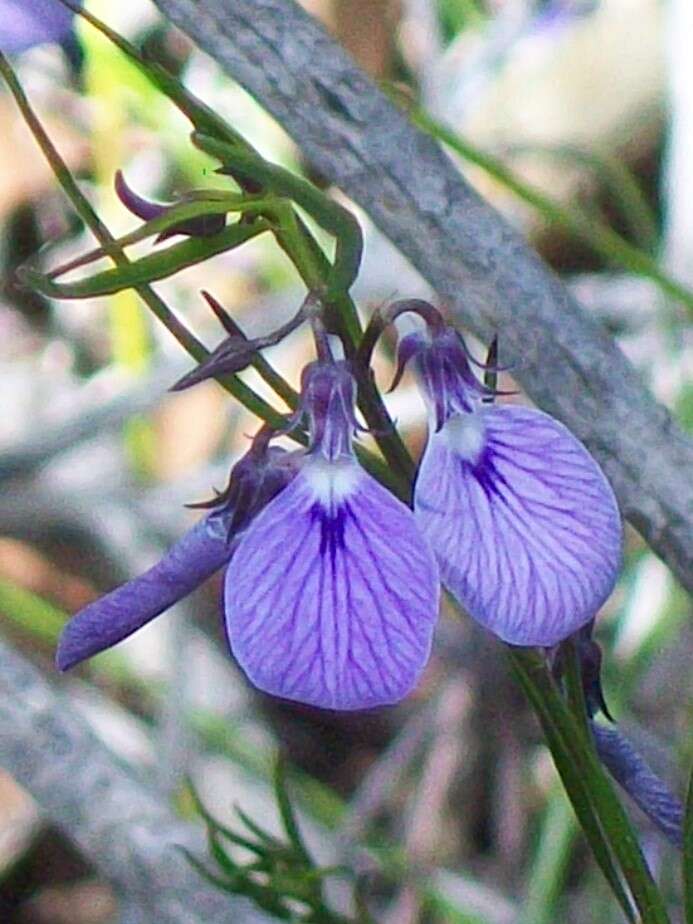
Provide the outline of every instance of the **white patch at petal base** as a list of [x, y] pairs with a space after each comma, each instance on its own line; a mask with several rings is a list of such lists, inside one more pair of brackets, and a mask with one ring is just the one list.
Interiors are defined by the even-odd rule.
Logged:
[[444, 425], [443, 430], [450, 450], [463, 459], [473, 464], [477, 462], [480, 457], [486, 442], [486, 430], [483, 417], [480, 413], [455, 414]]
[[304, 470], [304, 476], [318, 501], [325, 507], [329, 507], [335, 503], [340, 502], [353, 494], [356, 490], [361, 477], [361, 470], [355, 462], [349, 459], [331, 462], [325, 459], [317, 458], [306, 463]]

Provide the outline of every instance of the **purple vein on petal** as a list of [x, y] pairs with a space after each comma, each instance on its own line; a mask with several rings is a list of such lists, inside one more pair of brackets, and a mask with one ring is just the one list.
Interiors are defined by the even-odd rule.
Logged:
[[590, 620], [613, 588], [621, 555], [621, 522], [613, 493], [596, 462], [564, 426], [542, 412], [520, 407], [498, 407], [451, 419], [439, 433], [432, 434], [422, 461], [415, 493], [417, 519], [436, 552], [444, 582], [476, 619], [507, 642], [520, 645], [552, 645]]
[[122, 585], [85, 607], [68, 622], [60, 638], [56, 659], [58, 669], [65, 670], [126, 638], [191, 592], [228, 561], [232, 553], [233, 544], [228, 537], [228, 517], [216, 512], [205, 517], [172, 546], [160, 561], [142, 575]]
[[241, 540], [226, 576], [225, 605], [227, 630], [233, 652], [253, 683], [267, 692], [293, 700], [333, 709], [360, 709], [399, 701], [412, 689], [427, 660], [438, 609], [438, 574], [432, 553], [420, 535], [412, 513], [350, 459], [329, 462], [318, 457], [309, 459], [295, 480], [258, 515]]

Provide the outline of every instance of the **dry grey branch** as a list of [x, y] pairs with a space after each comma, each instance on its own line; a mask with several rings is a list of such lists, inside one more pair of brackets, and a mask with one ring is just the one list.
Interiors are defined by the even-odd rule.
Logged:
[[535, 402], [565, 422], [598, 456], [616, 490], [623, 512], [686, 586], [693, 589], [693, 483], [688, 474], [693, 468], [693, 447], [664, 408], [655, 402], [609, 335], [578, 306], [565, 287], [542, 263], [513, 229], [468, 186], [440, 147], [410, 124], [326, 33], [291, 0], [156, 0], [157, 6], [259, 100], [291, 134], [314, 165], [364, 208], [383, 232], [401, 249], [445, 300], [455, 318], [486, 340], [500, 331], [504, 361], [513, 363], [518, 379]]
[[160, 797], [123, 766], [70, 708], [69, 699], [52, 688], [29, 663], [0, 640], [0, 765], [32, 794], [48, 817], [63, 829], [128, 902], [129, 921], [135, 924], [189, 924], [193, 921], [221, 924], [232, 920], [241, 924], [258, 924], [270, 920], [253, 909], [248, 902], [218, 892], [204, 882], [175, 847], [180, 844], [204, 856], [204, 844], [200, 832], [176, 818]]

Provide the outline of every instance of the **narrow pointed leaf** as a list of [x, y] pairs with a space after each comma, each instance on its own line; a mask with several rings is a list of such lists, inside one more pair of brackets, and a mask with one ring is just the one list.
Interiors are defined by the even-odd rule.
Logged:
[[77, 299], [112, 294], [127, 288], [136, 287], [166, 278], [184, 269], [225, 251], [235, 248], [268, 230], [270, 226], [264, 219], [250, 224], [234, 224], [220, 234], [205, 239], [191, 238], [131, 262], [127, 265], [106, 270], [91, 277], [72, 283], [55, 283], [45, 276], [33, 270], [25, 269], [21, 272], [21, 278], [43, 294], [54, 298]]
[[274, 786], [278, 806], [286, 834], [290, 842], [296, 850], [307, 867], [313, 867], [313, 861], [304, 842], [287, 788], [285, 763], [280, 755], [275, 762], [274, 775]]
[[[239, 198], [227, 193], [223, 199], [215, 198], [211, 202], [209, 198], [216, 191], [208, 191], [203, 198], [177, 203], [166, 208], [165, 213], [147, 221], [133, 230], [114, 240], [111, 246], [117, 246], [120, 250], [155, 236], [160, 238], [177, 226], [216, 215], [220, 209], [231, 212], [241, 210], [234, 208]], [[109, 256], [109, 250], [103, 246], [93, 249], [47, 272], [50, 279], [56, 279], [73, 270]]]

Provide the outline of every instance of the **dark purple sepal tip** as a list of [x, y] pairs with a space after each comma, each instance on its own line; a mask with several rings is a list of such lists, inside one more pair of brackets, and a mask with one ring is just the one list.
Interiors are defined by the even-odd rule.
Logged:
[[256, 346], [252, 341], [241, 335], [236, 335], [228, 337], [210, 353], [208, 357], [201, 363], [174, 383], [169, 390], [175, 392], [185, 390], [206, 380], [240, 372], [246, 369], [251, 363], [257, 352]]
[[[118, 170], [115, 175], [114, 185], [117, 196], [125, 207], [132, 213], [146, 222], [160, 217], [170, 212], [171, 206], [152, 202], [137, 194], [126, 182], [122, 171]], [[207, 237], [220, 233], [226, 225], [226, 213], [213, 213], [181, 221], [157, 236], [156, 242], [160, 242], [177, 235], [193, 237]]]

